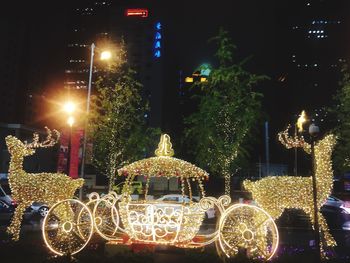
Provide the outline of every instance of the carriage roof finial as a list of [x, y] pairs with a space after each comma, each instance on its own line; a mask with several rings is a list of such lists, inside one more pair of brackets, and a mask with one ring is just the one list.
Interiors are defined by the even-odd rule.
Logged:
[[174, 150], [172, 149], [172, 145], [170, 140], [170, 136], [167, 134], [162, 134], [159, 142], [158, 147], [155, 151], [156, 156], [160, 157], [161, 156], [168, 156], [170, 157], [174, 155]]

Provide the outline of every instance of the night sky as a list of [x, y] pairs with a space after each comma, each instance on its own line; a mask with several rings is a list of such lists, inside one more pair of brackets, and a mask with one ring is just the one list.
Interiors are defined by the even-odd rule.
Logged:
[[[292, 1], [278, 1], [244, 0], [230, 1], [218, 0], [213, 2], [199, 1], [124, 1], [119, 3], [128, 3], [132, 6], [147, 7], [154, 8], [162, 16], [165, 37], [164, 42], [165, 77], [164, 118], [163, 129], [167, 131], [172, 129], [178, 120], [176, 114], [177, 101], [173, 99], [178, 93], [178, 73], [180, 69], [186, 74], [190, 74], [200, 64], [206, 62], [215, 65], [213, 45], [208, 44], [208, 39], [216, 35], [220, 27], [229, 31], [234, 43], [237, 47], [236, 60], [238, 62], [247, 57], [251, 57], [246, 66], [252, 73], [265, 74], [271, 78], [256, 88], [264, 94], [264, 111], [271, 127], [272, 161], [280, 161], [278, 157], [273, 157], [277, 142], [275, 138], [277, 131], [283, 129], [286, 124], [291, 121], [299, 111], [305, 107], [310, 108], [318, 107], [326, 101], [331, 101], [331, 94], [335, 94], [336, 87], [311, 92], [307, 95], [310, 99], [300, 98], [298, 94], [303, 91], [305, 87], [286, 87], [276, 80], [288, 72], [289, 58], [295, 44], [288, 36], [291, 24], [300, 14], [298, 9], [293, 8]], [[35, 59], [37, 63], [42, 63], [48, 70], [44, 77], [47, 93], [57, 90], [60, 85], [63, 72], [68, 12], [74, 5], [78, 5], [79, 1], [66, 1], [25, 1], [2, 4], [2, 13], [1, 20], [5, 26], [9, 26], [14, 32], [19, 30], [17, 26], [22, 22], [26, 25], [24, 32], [29, 38], [28, 45], [41, 50], [41, 55]], [[261, 133], [257, 149], [258, 155], [263, 155], [263, 128], [261, 123]], [[335, 14], [344, 8], [344, 1], [339, 1], [340, 5], [337, 10], [329, 10], [330, 13]], [[312, 3], [321, 1], [307, 1]]]

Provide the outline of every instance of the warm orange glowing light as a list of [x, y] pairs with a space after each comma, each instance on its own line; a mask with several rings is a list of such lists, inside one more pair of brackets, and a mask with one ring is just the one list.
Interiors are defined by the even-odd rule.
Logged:
[[146, 9], [127, 9], [125, 13], [126, 16], [134, 16], [141, 17], [145, 18], [148, 17], [148, 10]]
[[109, 60], [112, 56], [111, 52], [107, 50], [105, 51], [103, 51], [100, 56], [100, 59], [103, 60]]
[[69, 116], [67, 120], [68, 125], [71, 127], [72, 127], [75, 121], [75, 120], [73, 116]]
[[64, 111], [70, 114], [74, 112], [76, 107], [76, 106], [73, 102], [69, 101], [70, 102], [66, 102], [63, 107]]

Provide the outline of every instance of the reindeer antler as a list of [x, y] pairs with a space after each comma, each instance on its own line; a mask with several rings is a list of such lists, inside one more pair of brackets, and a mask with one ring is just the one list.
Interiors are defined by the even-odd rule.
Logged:
[[289, 134], [290, 125], [288, 125], [286, 129], [283, 131], [278, 133], [278, 138], [281, 143], [288, 149], [294, 148], [298, 148], [299, 147], [304, 149], [306, 153], [311, 153], [311, 146], [305, 141], [303, 136], [299, 136], [297, 135], [293, 137], [292, 138]]
[[[41, 142], [39, 142], [39, 135], [38, 133], [34, 133], [33, 136], [33, 141], [30, 143], [25, 142], [25, 146], [28, 148], [44, 148], [51, 147], [57, 143], [59, 139], [60, 135], [60, 133], [56, 130], [55, 129], [52, 131], [47, 127], [45, 127], [46, 130], [48, 135], [47, 136], [45, 140]], [[54, 133], [54, 137], [53, 135]]]

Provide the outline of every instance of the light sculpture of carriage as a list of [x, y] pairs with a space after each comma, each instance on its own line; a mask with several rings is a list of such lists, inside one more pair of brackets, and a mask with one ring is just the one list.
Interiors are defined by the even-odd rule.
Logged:
[[[222, 196], [218, 198], [205, 196], [204, 182], [210, 176], [205, 171], [188, 162], [172, 157], [174, 153], [171, 145], [169, 135], [163, 135], [156, 151], [156, 156], [135, 162], [118, 170], [118, 175], [127, 177], [121, 195], [111, 192], [101, 198], [96, 192], [90, 195], [89, 202], [85, 204], [75, 199], [61, 201], [52, 206], [44, 220], [42, 231], [46, 245], [56, 254], [61, 255], [68, 254], [73, 255], [82, 250], [90, 240], [91, 236], [96, 233], [113, 244], [140, 244], [167, 245], [185, 248], [194, 248], [201, 247], [214, 243], [220, 256], [232, 257], [244, 250], [248, 257], [254, 258], [269, 259], [275, 254], [278, 246], [278, 230], [272, 218], [262, 209], [254, 205], [242, 204], [231, 204], [230, 196]], [[188, 196], [189, 201], [180, 203], [176, 202], [151, 200], [147, 197], [151, 179], [156, 177], [177, 178], [180, 185], [182, 197]], [[207, 210], [215, 207], [217, 219], [216, 228], [211, 234], [201, 232], [201, 226]], [[132, 183], [138, 176], [143, 176], [145, 180], [145, 187], [143, 197], [137, 200], [132, 200], [131, 195]], [[192, 190], [195, 186], [199, 191], [201, 199], [197, 203], [192, 197]]]

